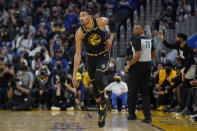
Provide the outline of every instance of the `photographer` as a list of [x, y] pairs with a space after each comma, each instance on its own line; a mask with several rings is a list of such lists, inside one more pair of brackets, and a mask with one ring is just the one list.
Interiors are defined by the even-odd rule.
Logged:
[[49, 76], [47, 71], [47, 67], [45, 66], [41, 66], [40, 70], [38, 72], [34, 83], [33, 96], [37, 98], [39, 103], [39, 109], [46, 109], [46, 105], [49, 110], [50, 105], [50, 98], [49, 83]]
[[4, 67], [4, 65], [0, 65], [2, 66], [0, 72], [0, 109], [4, 109], [6, 108], [7, 100], [7, 96], [8, 86], [7, 82], [8, 84], [13, 78], [15, 76], [14, 71], [14, 67], [11, 63], [7, 63]]
[[16, 79], [12, 79], [8, 84], [9, 89], [8, 94], [8, 98], [9, 100], [7, 104], [8, 109], [17, 110], [31, 110], [34, 102], [32, 98], [30, 96], [29, 98], [30, 91], [26, 88], [22, 87], [23, 85], [22, 86], [22, 81], [20, 79], [14, 80]]
[[[76, 94], [76, 89], [75, 89], [71, 86], [72, 84], [71, 80], [68, 77], [66, 80], [64, 75], [60, 75], [58, 79], [57, 80], [57, 87], [55, 91], [54, 93], [53, 91], [53, 96], [54, 96], [52, 100], [53, 104], [52, 110], [68, 110], [72, 108], [74, 109], [75, 101], [74, 94]], [[69, 108], [70, 106], [71, 108]]]
[[17, 78], [21, 78], [23, 86], [27, 87], [27, 88], [31, 89], [33, 85], [33, 74], [31, 72], [27, 71], [27, 67], [23, 62], [19, 67], [19, 72], [17, 74]]

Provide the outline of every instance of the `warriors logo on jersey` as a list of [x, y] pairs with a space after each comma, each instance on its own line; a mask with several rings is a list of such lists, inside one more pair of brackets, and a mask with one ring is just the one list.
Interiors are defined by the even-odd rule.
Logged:
[[88, 38], [88, 42], [92, 45], [95, 46], [99, 44], [101, 41], [101, 37], [97, 34], [93, 34]]
[[91, 30], [87, 31], [83, 25], [81, 25], [80, 29], [82, 30], [83, 34], [83, 44], [85, 45], [87, 53], [90, 54], [98, 54], [102, 53], [101, 54], [105, 52], [106, 50], [105, 51], [106, 42], [105, 44], [106, 40], [106, 32], [100, 28], [99, 27], [99, 26], [96, 19], [93, 19], [93, 26]]

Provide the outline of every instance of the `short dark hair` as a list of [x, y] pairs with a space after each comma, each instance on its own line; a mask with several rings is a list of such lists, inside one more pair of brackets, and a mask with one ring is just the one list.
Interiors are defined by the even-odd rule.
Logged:
[[175, 66], [175, 68], [180, 70], [184, 67], [180, 64], [178, 64]]
[[21, 65], [20, 63], [19, 70], [22, 71], [27, 71], [27, 67], [23, 62]]
[[165, 65], [165, 66], [172, 67], [173, 67], [172, 62], [170, 60], [166, 60]]
[[62, 50], [60, 48], [56, 50], [56, 53], [62, 53]]
[[188, 36], [187, 35], [183, 33], [179, 33], [178, 35], [177, 33], [177, 37], [181, 38], [185, 41], [187, 41]]
[[134, 26], [136, 25], [141, 26], [144, 30], [144, 25], [140, 23], [136, 23]]
[[80, 11], [81, 12], [86, 12], [90, 15], [92, 15], [92, 11], [88, 8], [82, 7]]
[[165, 64], [162, 62], [160, 62], [156, 65], [158, 66], [160, 63], [164, 68]]
[[5, 64], [6, 67], [10, 69], [11, 67], [15, 67], [14, 66], [11, 62], [9, 62]]

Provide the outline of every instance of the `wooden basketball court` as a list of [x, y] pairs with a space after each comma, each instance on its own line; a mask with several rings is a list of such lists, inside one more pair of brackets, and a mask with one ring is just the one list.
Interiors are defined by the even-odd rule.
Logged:
[[139, 120], [135, 121], [127, 121], [127, 113], [115, 113], [109, 112], [106, 121], [106, 126], [103, 128], [98, 128], [97, 123], [97, 112], [93, 111], [87, 111], [89, 112], [83, 111], [0, 111], [0, 131], [157, 131], [162, 130], [171, 131], [197, 131], [197, 122], [193, 122], [186, 117], [182, 117], [178, 115], [174, 114], [170, 114], [154, 111], [152, 112], [153, 120], [152, 124], [146, 124], [141, 122], [140, 119], [144, 119], [141, 111], [137, 112], [137, 117], [138, 115]]

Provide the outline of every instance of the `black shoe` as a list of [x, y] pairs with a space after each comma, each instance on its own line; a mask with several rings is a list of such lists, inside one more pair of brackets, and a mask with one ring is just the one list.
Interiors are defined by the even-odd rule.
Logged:
[[169, 107], [171, 106], [166, 106], [165, 109], [161, 110], [164, 111], [162, 112], [169, 113], [171, 108]]
[[188, 108], [187, 107], [183, 110], [182, 110], [180, 114], [183, 116], [189, 115], [189, 111], [190, 112]]
[[105, 123], [106, 111], [106, 104], [102, 105], [101, 104], [98, 110], [98, 125], [100, 128], [104, 127]]
[[197, 111], [192, 112], [189, 116], [191, 117], [189, 118], [192, 118], [197, 117]]
[[152, 119], [150, 118], [146, 118], [141, 121], [144, 123], [151, 123], [152, 121]]
[[0, 106], [0, 110], [4, 110], [5, 108]]
[[127, 118], [129, 120], [137, 120], [137, 116], [135, 115], [136, 116], [132, 116], [128, 115]]

